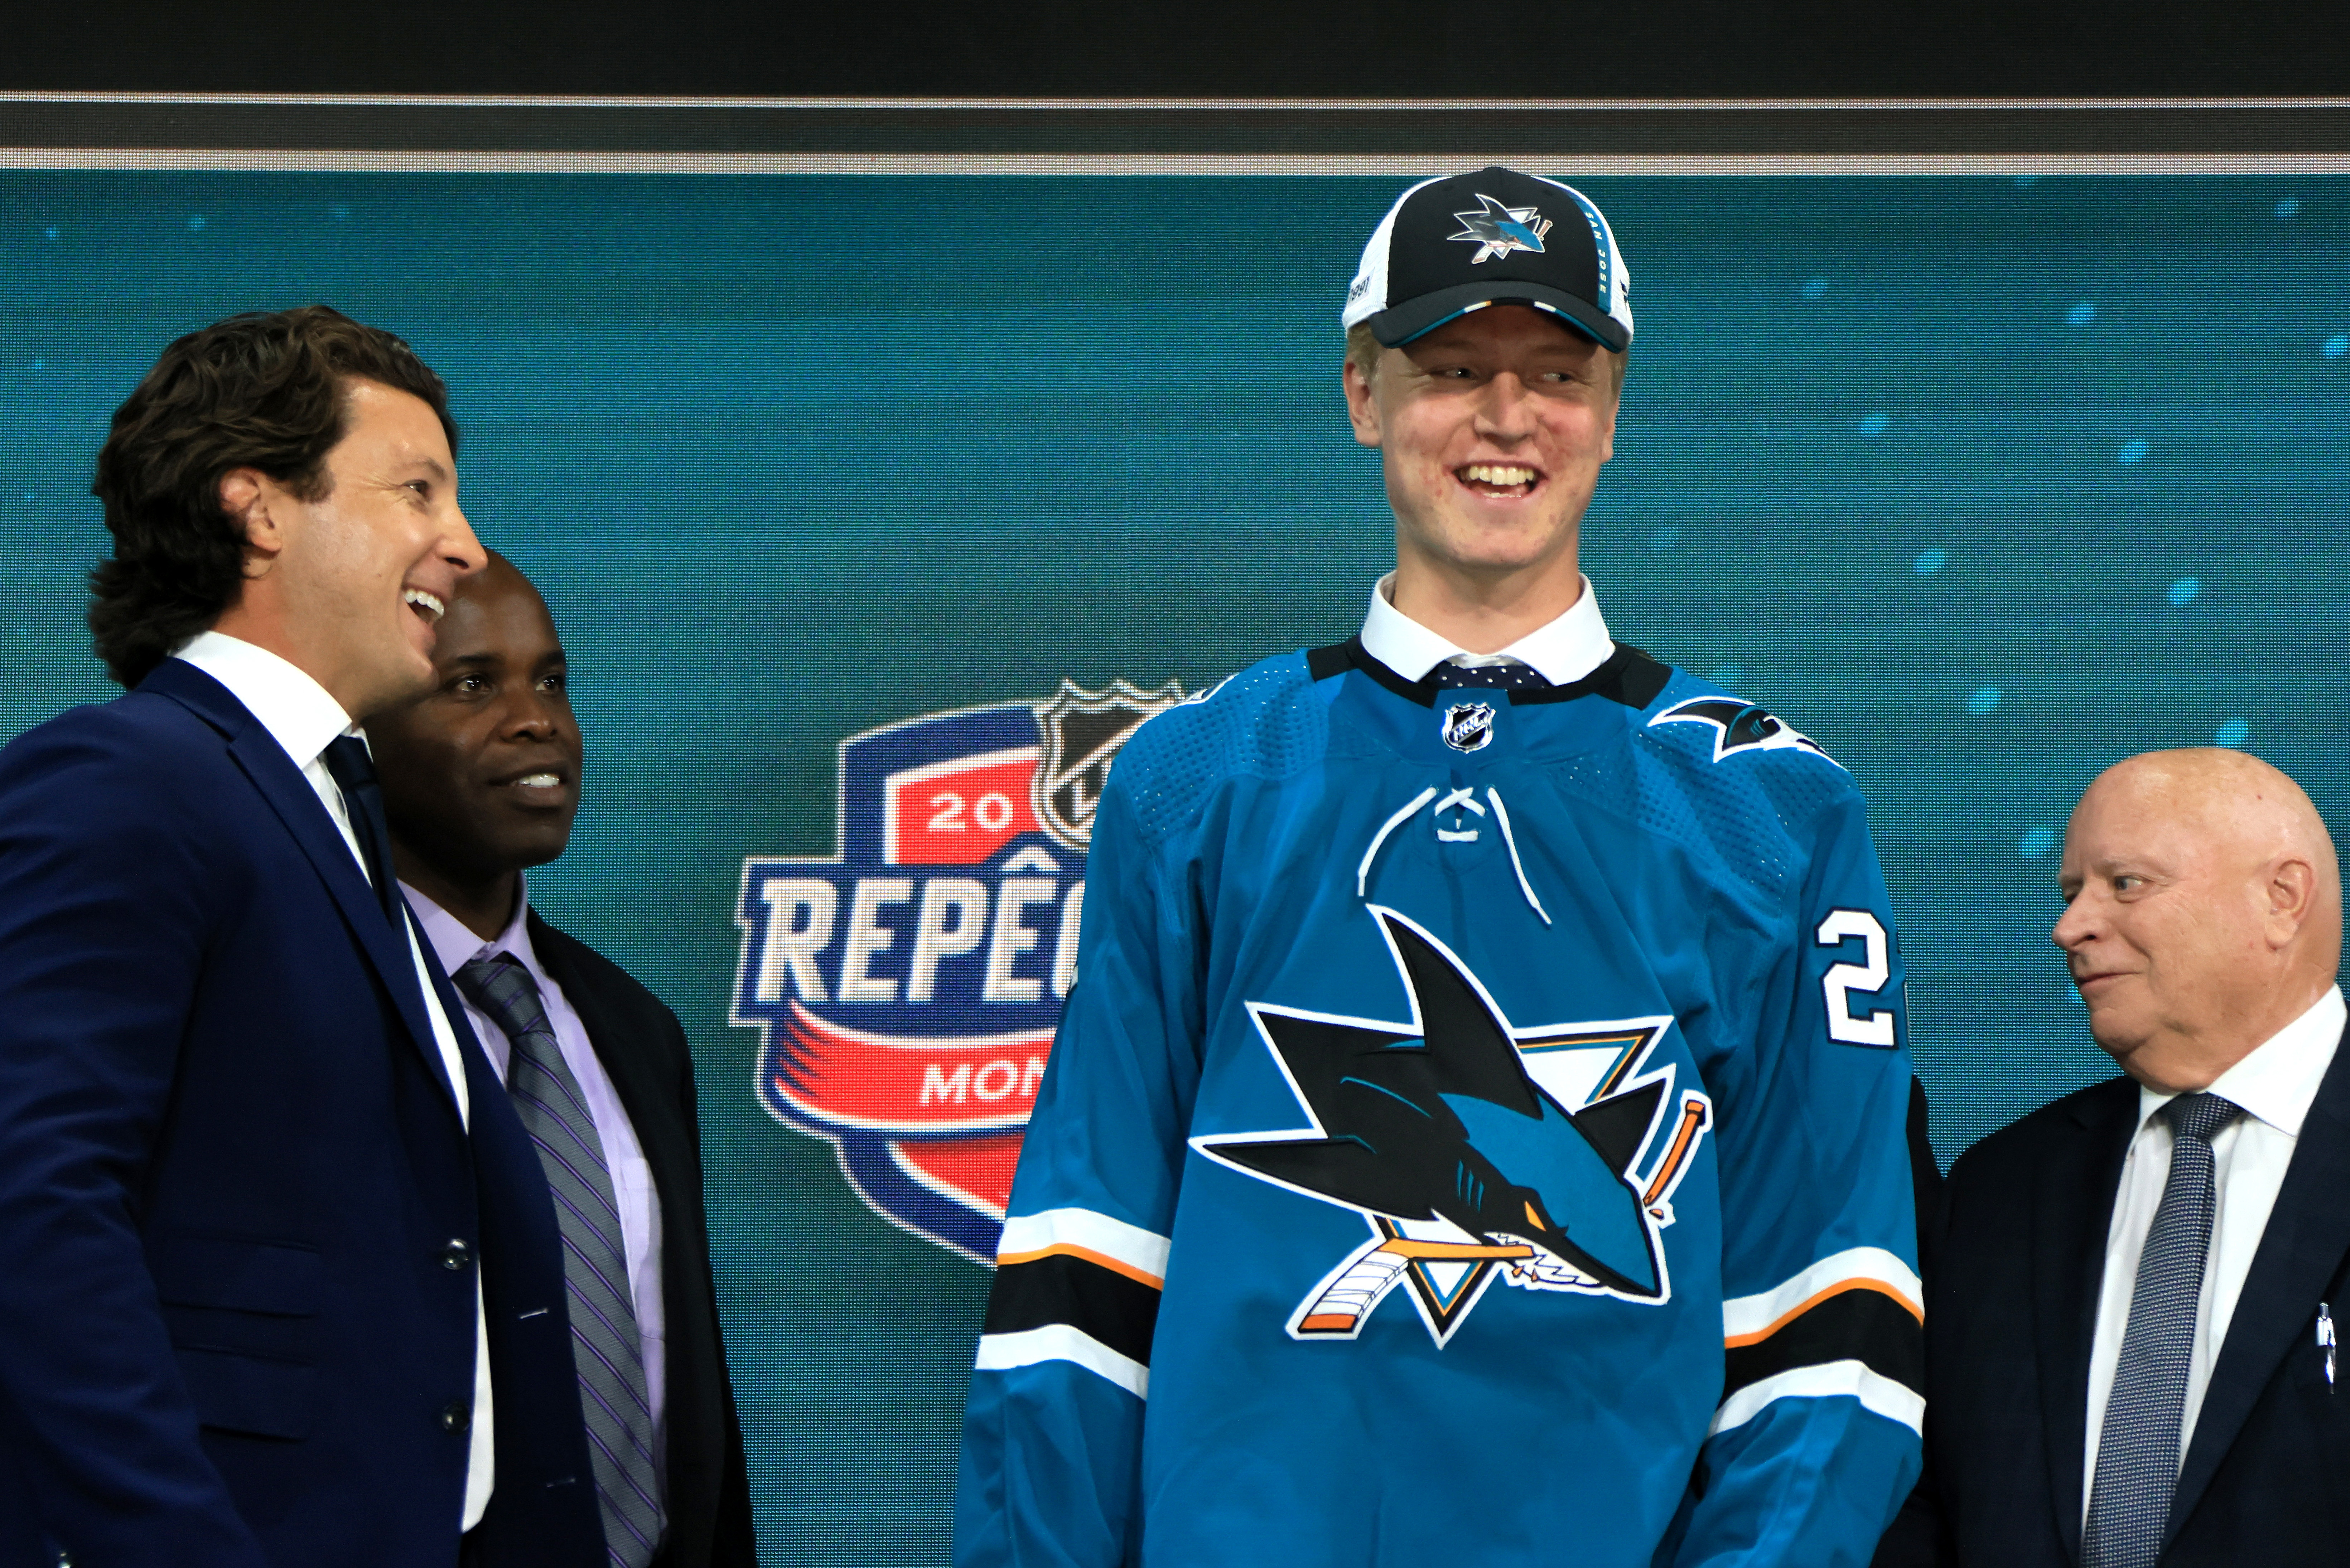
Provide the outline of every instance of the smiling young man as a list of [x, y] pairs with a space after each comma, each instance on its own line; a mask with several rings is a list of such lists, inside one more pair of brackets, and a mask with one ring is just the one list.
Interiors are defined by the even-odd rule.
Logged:
[[319, 307], [230, 318], [172, 343], [116, 414], [95, 477], [114, 552], [91, 576], [96, 648], [126, 694], [41, 724], [0, 751], [0, 1497], [21, 1490], [31, 1505], [0, 1511], [0, 1561], [233, 1568], [320, 1563], [579, 1564], [601, 1553], [564, 1313], [561, 1241], [539, 1163], [398, 896], [359, 722], [432, 687], [436, 621], [484, 555], [457, 504], [454, 433], [442, 381], [396, 337]]
[[504, 557], [491, 553], [486, 569], [460, 582], [438, 629], [432, 691], [369, 722], [400, 879], [441, 962], [464, 997], [468, 1017], [541, 1154], [565, 1238], [574, 1347], [608, 1551], [623, 1568], [658, 1559], [671, 1568], [756, 1568], [744, 1453], [724, 1359], [709, 1256], [692, 1065], [683, 1030], [668, 1006], [608, 959], [546, 922], [530, 906], [522, 873], [565, 852], [578, 803], [584, 746], [568, 699], [568, 664], [549, 611], [534, 586]]
[[1918, 1469], [1919, 1315], [1899, 956], [1858, 793], [1819, 747], [1761, 710], [1613, 642], [1577, 559], [1581, 522], [1612, 447], [1632, 322], [1624, 263], [1600, 212], [1572, 188], [1499, 168], [1407, 191], [1372, 236], [1347, 304], [1346, 400], [1357, 440], [1380, 452], [1398, 551], [1355, 639], [1266, 661], [1141, 727], [1121, 753], [1096, 816], [1076, 980], [1022, 1151], [967, 1410], [955, 1552], [962, 1568], [1012, 1564], [1824, 1564], [1864, 1562]]

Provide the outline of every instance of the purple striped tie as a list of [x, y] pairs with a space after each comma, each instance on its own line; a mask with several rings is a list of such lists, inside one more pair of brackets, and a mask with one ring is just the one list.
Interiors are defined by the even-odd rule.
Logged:
[[473, 959], [452, 978], [463, 993], [505, 1033], [512, 1047], [506, 1082], [517, 1116], [536, 1146], [555, 1204], [565, 1249], [567, 1302], [583, 1411], [609, 1561], [620, 1568], [646, 1568], [663, 1532], [640, 1340], [627, 1274], [619, 1214], [602, 1145], [576, 1079], [564, 1060], [537, 989], [527, 970], [507, 954]]

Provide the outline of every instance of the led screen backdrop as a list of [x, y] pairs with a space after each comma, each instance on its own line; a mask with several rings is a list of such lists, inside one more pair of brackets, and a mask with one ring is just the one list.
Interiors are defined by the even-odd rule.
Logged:
[[[1, 736], [106, 691], [79, 624], [81, 577], [103, 546], [87, 477], [109, 413], [167, 338], [230, 311], [321, 300], [408, 336], [453, 386], [468, 514], [546, 589], [569, 647], [590, 763], [572, 852], [530, 884], [550, 917], [623, 961], [684, 1018], [699, 1066], [717, 1270], [770, 1563], [943, 1563], [962, 1389], [984, 1293], [989, 1216], [1057, 1005], [1062, 947], [1100, 755], [1143, 711], [1274, 651], [1344, 639], [1390, 550], [1376, 460], [1351, 443], [1338, 398], [1338, 308], [1362, 240], [1400, 179], [16, 171], [0, 175]], [[2241, 744], [2282, 764], [2344, 822], [2341, 497], [2350, 371], [2350, 182], [2335, 175], [2016, 177], [1581, 178], [1626, 247], [1639, 323], [1615, 459], [1587, 523], [1586, 565], [1616, 634], [1780, 711], [1849, 767], [1868, 795], [1909, 959], [1916, 1050], [1945, 1161], [1986, 1130], [2105, 1071], [2048, 942], [2057, 835], [2077, 790], [2116, 755], [2158, 744]]]

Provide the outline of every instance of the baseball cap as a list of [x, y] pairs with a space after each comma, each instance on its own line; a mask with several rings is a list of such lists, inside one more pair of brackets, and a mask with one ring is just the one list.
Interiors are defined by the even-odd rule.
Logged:
[[1380, 345], [1398, 347], [1466, 312], [1494, 304], [1522, 304], [1544, 310], [1610, 350], [1622, 352], [1634, 336], [1627, 270], [1607, 223], [1596, 205], [1568, 185], [1494, 165], [1473, 173], [1426, 181], [1404, 192], [1372, 234], [1347, 296], [1343, 320], [1347, 329], [1367, 321]]

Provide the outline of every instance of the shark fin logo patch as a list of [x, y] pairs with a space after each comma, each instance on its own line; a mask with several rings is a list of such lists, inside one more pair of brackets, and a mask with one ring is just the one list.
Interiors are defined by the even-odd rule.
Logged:
[[1716, 763], [1741, 751], [1799, 750], [1834, 763], [1835, 760], [1814, 742], [1755, 704], [1732, 697], [1701, 697], [1679, 703], [1649, 721], [1650, 727], [1669, 723], [1696, 723], [1712, 726], [1715, 732], [1712, 759]]
[[1432, 935], [1391, 909], [1370, 907], [1412, 1002], [1411, 1018], [1396, 1022], [1322, 1014], [1253, 1002], [1249, 1012], [1310, 1125], [1304, 1127], [1192, 1139], [1198, 1152], [1239, 1173], [1364, 1216], [1367, 1240], [1335, 1263], [1294, 1310], [1285, 1327], [1295, 1339], [1355, 1339], [1381, 1303], [1402, 1287], [1439, 1346], [1448, 1342], [1496, 1279], [1525, 1291], [1577, 1293], [1656, 1305], [1671, 1296], [1660, 1231], [1672, 1222], [1671, 1193], [1690, 1168], [1713, 1116], [1705, 1094], [1674, 1090], [1674, 1068], [1642, 1069], [1672, 1023], [1670, 1016], [1520, 1027], [1507, 1018], [1482, 981]]

